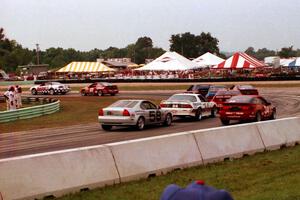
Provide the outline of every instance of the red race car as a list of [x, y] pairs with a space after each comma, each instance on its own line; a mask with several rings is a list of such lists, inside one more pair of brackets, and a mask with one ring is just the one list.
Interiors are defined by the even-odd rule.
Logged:
[[215, 102], [217, 105], [218, 110], [222, 107], [225, 102], [233, 96], [241, 95], [241, 92], [238, 90], [219, 90], [215, 95], [211, 101]]
[[118, 87], [115, 85], [110, 84], [112, 83], [102, 82], [96, 82], [88, 86], [81, 89], [80, 92], [82, 96], [91, 95], [95, 95], [102, 96], [107, 94], [113, 96], [118, 93], [119, 93]]
[[241, 95], [237, 96], [232, 97], [224, 103], [219, 112], [222, 124], [227, 125], [229, 124], [230, 120], [249, 121], [259, 121], [269, 119], [275, 119], [276, 117], [276, 108], [269, 102], [262, 97], [258, 95]]

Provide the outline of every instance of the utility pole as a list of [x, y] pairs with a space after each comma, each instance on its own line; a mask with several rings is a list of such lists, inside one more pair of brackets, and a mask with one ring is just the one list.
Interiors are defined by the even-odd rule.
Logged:
[[39, 48], [39, 44], [36, 44], [36, 51], [37, 61], [37, 65], [41, 64], [40, 63], [39, 54], [40, 49]]

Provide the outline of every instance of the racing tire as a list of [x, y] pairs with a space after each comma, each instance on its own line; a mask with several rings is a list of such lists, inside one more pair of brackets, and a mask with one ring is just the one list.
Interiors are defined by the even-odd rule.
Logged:
[[82, 91], [80, 92], [81, 96], [85, 96], [88, 95], [84, 92], [86, 91]]
[[260, 112], [258, 112], [256, 113], [255, 122], [257, 122], [262, 121], [262, 117]]
[[171, 126], [172, 122], [172, 116], [169, 112], [166, 116], [164, 123], [164, 126]]
[[115, 93], [111, 93], [111, 96], [115, 96]]
[[230, 121], [231, 120], [225, 119], [221, 119], [221, 123], [224, 125], [229, 125]]
[[112, 126], [110, 125], [101, 125], [102, 129], [106, 131], [110, 131], [112, 128]]
[[195, 119], [196, 121], [200, 121], [201, 120], [203, 116], [202, 115], [202, 109], [200, 108], [198, 108], [195, 115]]
[[276, 111], [274, 109], [270, 118], [272, 120], [276, 119]]
[[55, 93], [56, 92], [52, 89], [50, 89], [49, 92], [50, 95], [54, 95]]
[[103, 96], [103, 92], [100, 90], [98, 90], [97, 93], [98, 96]]
[[143, 117], [139, 117], [141, 118], [138, 118], [137, 122], [135, 127], [136, 127], [137, 130], [143, 130], [145, 125], [145, 119]]
[[218, 109], [214, 106], [211, 111], [211, 116], [212, 118], [216, 117], [217, 113], [218, 113]]
[[37, 95], [37, 90], [36, 89], [32, 89], [31, 92], [32, 95]]

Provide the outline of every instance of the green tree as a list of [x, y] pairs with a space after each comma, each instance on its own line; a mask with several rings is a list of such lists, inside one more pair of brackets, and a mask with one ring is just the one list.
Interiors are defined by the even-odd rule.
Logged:
[[281, 49], [282, 50], [278, 52], [278, 55], [283, 58], [287, 58], [294, 57], [297, 55], [297, 52], [293, 50], [293, 46], [289, 46], [291, 47], [285, 47]]
[[134, 51], [134, 62], [138, 64], [145, 63], [145, 59], [148, 58], [150, 58], [151, 49], [153, 48], [153, 43], [151, 38], [144, 36], [146, 37], [141, 37], [136, 41]]
[[207, 52], [213, 53], [219, 55], [218, 39], [211, 36], [210, 32], [206, 33], [202, 32], [200, 35], [196, 35], [189, 33], [191, 32], [185, 32], [187, 33], [171, 35], [170, 43], [170, 51], [175, 51], [188, 58], [195, 58]]

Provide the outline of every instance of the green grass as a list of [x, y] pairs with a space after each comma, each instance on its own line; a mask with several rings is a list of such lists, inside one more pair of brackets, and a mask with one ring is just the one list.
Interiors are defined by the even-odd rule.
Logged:
[[[70, 97], [58, 97], [61, 101], [61, 108], [59, 112], [35, 118], [28, 119], [24, 120], [20, 120], [6, 123], [0, 123], [0, 127], [1, 133], [10, 132], [31, 130], [43, 128], [61, 127], [71, 125], [91, 123], [97, 123], [98, 109], [105, 107], [122, 98], [118, 96], [111, 97], [111, 96], [96, 97], [90, 96], [85, 97], [78, 97], [74, 98]], [[0, 109], [6, 109], [6, 103], [0, 103]], [[152, 100], [156, 103], [160, 103], [160, 100]]]
[[295, 200], [300, 199], [300, 146], [271, 152], [261, 153], [250, 157], [246, 157], [238, 160], [228, 161], [222, 163], [206, 165], [178, 171], [175, 171], [164, 176], [156, 177], [144, 180], [130, 182], [84, 192], [77, 193], [68, 195], [57, 199], [62, 200], [113, 200], [158, 200], [164, 188], [169, 184], [174, 183], [183, 187], [189, 184], [191, 181], [200, 179], [205, 180], [206, 184], [211, 185], [220, 189], [223, 188], [229, 191], [236, 200]]
[[29, 85], [34, 84], [34, 81], [0, 81], [0, 86], [4, 86], [15, 85]]

